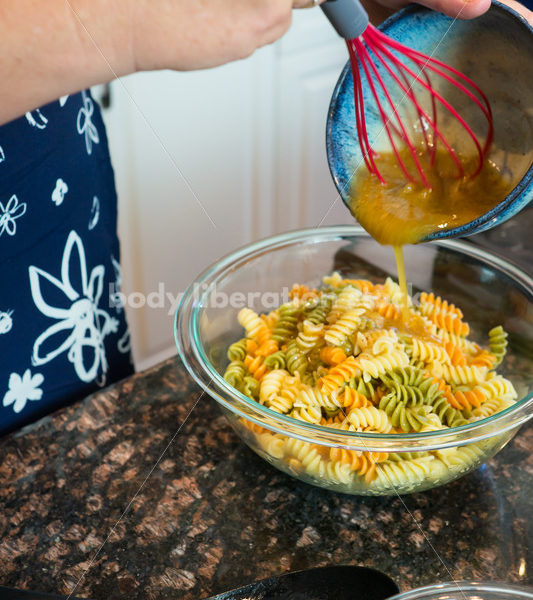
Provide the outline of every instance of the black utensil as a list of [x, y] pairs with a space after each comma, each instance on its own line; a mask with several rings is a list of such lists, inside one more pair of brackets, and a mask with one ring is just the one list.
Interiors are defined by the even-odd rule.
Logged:
[[[384, 600], [400, 592], [393, 580], [379, 571], [370, 568], [353, 566], [335, 566], [309, 569], [268, 578], [240, 588], [211, 597], [205, 600]], [[0, 586], [0, 600], [65, 600], [67, 596], [63, 596], [13, 589]], [[82, 600], [74, 598], [70, 600]]]
[[227, 592], [211, 597], [205, 600], [378, 600], [384, 600], [400, 592], [393, 580], [379, 571], [370, 568], [353, 566], [333, 566], [329, 567], [314, 568], [273, 577]]

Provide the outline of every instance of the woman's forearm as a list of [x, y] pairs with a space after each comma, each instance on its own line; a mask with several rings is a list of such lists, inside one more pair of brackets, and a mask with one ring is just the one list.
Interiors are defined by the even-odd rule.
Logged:
[[3, 43], [0, 64], [0, 123], [6, 122], [59, 97], [134, 71], [167, 68], [181, 70], [207, 68], [248, 56], [258, 47], [273, 41], [283, 34], [290, 24], [292, 7], [304, 4], [304, 0], [0, 0], [0, 39]]
[[132, 71], [134, 62], [131, 44], [131, 27], [132, 17], [130, 3], [110, 0], [0, 0], [0, 38], [3, 42], [0, 58], [0, 123], [6, 122], [63, 95], [74, 92], [94, 84], [111, 80], [115, 74], [122, 75]]

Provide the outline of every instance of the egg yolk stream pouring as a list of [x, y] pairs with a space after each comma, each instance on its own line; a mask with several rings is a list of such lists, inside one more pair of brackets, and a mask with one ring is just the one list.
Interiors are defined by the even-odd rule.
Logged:
[[[388, 183], [377, 163], [378, 152], [372, 147], [376, 140], [370, 141], [366, 123], [366, 110], [376, 110], [396, 161], [407, 181], [431, 188], [428, 172], [433, 168], [438, 147], [449, 156], [449, 162], [456, 177], [474, 177], [481, 172], [494, 136], [493, 116], [487, 98], [480, 88], [461, 72], [432, 57], [410, 48], [389, 37], [369, 23], [368, 15], [358, 0], [327, 0], [321, 8], [337, 32], [347, 42], [354, 85], [355, 119], [361, 152], [368, 171], [376, 176], [381, 183]], [[444, 134], [444, 129], [454, 131], [454, 141]], [[460, 113], [466, 108], [469, 115], [468, 119]], [[454, 91], [451, 95], [443, 90]], [[454, 124], [449, 126], [450, 117]]]

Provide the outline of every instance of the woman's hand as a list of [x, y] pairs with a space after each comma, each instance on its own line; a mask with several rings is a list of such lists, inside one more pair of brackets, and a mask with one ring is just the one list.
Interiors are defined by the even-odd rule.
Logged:
[[[455, 18], [470, 19], [479, 16], [488, 10], [491, 4], [490, 0], [418, 0], [417, 3]], [[405, 0], [378, 0], [381, 5], [390, 9], [396, 10], [408, 4]]]
[[133, 4], [133, 47], [135, 52], [133, 70], [149, 70], [163, 68], [186, 70], [209, 68], [249, 56], [258, 48], [273, 42], [283, 35], [290, 26], [293, 8], [302, 8], [311, 4], [308, 0], [131, 0]]
[[[417, 3], [455, 18], [466, 19], [471, 19], [480, 16], [489, 9], [491, 3], [490, 0], [417, 0]], [[374, 24], [378, 24], [402, 7], [410, 3], [408, 0], [361, 0], [370, 17], [370, 19]], [[527, 19], [529, 23], [533, 25], [533, 12], [528, 9], [523, 5], [515, 0], [501, 0]]]

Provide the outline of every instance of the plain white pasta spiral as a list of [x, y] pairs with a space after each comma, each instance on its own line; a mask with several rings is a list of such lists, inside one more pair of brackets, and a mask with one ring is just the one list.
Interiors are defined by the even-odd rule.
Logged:
[[516, 391], [511, 381], [499, 375], [494, 375], [479, 385], [479, 386], [486, 394], [490, 398], [499, 398], [500, 400], [515, 399], [517, 395]]
[[435, 456], [448, 468], [455, 467], [463, 464], [465, 459], [464, 455], [458, 452], [458, 447], [453, 447], [451, 448], [442, 449], [434, 452]]
[[434, 455], [447, 467], [455, 465], [461, 464], [463, 460], [462, 456], [458, 452], [458, 447], [451, 447], [449, 448], [439, 449], [434, 452]]
[[388, 433], [392, 428], [392, 424], [389, 417], [386, 412], [373, 406], [351, 409], [346, 418], [346, 422], [349, 422], [356, 430], [371, 430], [382, 433]]
[[430, 342], [426, 342], [413, 337], [410, 343], [410, 346], [413, 358], [418, 358], [425, 362], [437, 361], [441, 363], [445, 363], [450, 364], [451, 360], [449, 355], [443, 346]]
[[456, 454], [450, 454], [446, 461], [441, 458], [449, 468], [454, 467], [455, 469], [463, 467], [466, 469], [470, 469], [473, 465], [473, 464], [486, 456], [486, 451], [473, 442], [472, 444], [456, 448]]
[[446, 380], [454, 385], [466, 385], [479, 384], [486, 380], [487, 372], [487, 367], [469, 366], [454, 366], [437, 362], [432, 362], [429, 366], [430, 373], [435, 377]]
[[252, 310], [248, 308], [242, 308], [238, 314], [238, 321], [241, 326], [245, 329], [246, 336], [250, 338], [255, 338], [261, 330], [265, 329], [266, 325], [263, 320], [259, 317], [257, 313]]
[[340, 402], [315, 388], [308, 386], [304, 386], [295, 399], [294, 404], [295, 407], [322, 407], [330, 409], [334, 409], [340, 406]]
[[494, 397], [489, 399], [480, 406], [472, 411], [472, 421], [474, 421], [486, 418], [506, 409], [516, 403], [512, 398], [504, 398]]
[[349, 464], [344, 464], [340, 461], [333, 461], [331, 460], [326, 463], [326, 475], [328, 479], [332, 481], [341, 483], [345, 485], [351, 483], [353, 480], [353, 475], [352, 470]]
[[265, 406], [274, 411], [279, 413], [286, 414], [292, 409], [293, 405], [293, 400], [281, 394], [278, 394], [265, 401]]
[[269, 455], [275, 458], [281, 459], [284, 454], [284, 437], [279, 434], [265, 433], [256, 434], [257, 441], [260, 447], [266, 451]]
[[318, 424], [322, 421], [322, 413], [320, 407], [303, 407], [301, 408], [294, 408], [289, 414], [289, 416], [295, 419], [300, 420], [311, 423]]
[[286, 414], [292, 409], [295, 399], [299, 393], [302, 385], [298, 377], [285, 376], [282, 385], [282, 387], [279, 393], [265, 400], [265, 405], [275, 411]]
[[371, 353], [374, 355], [386, 354], [390, 354], [394, 350], [397, 343], [397, 335], [395, 340], [393, 336], [381, 336], [372, 344]]
[[276, 369], [265, 374], [262, 379], [260, 385], [260, 392], [259, 397], [262, 404], [269, 400], [280, 392], [285, 378], [290, 375], [285, 369]]
[[332, 346], [340, 346], [346, 338], [356, 331], [361, 322], [361, 316], [365, 313], [365, 308], [355, 308], [347, 311], [333, 324], [327, 329], [324, 335], [324, 338], [327, 343]]
[[[404, 299], [403, 293], [399, 285], [395, 282], [389, 277], [387, 277], [384, 285], [384, 289], [390, 301], [400, 307], [403, 303]], [[409, 304], [411, 304], [409, 296], [408, 298]]]
[[296, 340], [299, 349], [306, 354], [310, 352], [318, 343], [321, 340], [324, 327], [324, 323], [315, 324], [308, 320], [304, 320], [301, 330]]
[[456, 347], [462, 350], [470, 355], [476, 355], [479, 351], [479, 346], [475, 343], [462, 336], [449, 332], [444, 329], [439, 329], [435, 334], [445, 343], [450, 342]]
[[331, 275], [322, 277], [322, 280], [324, 284], [324, 285], [328, 285], [334, 288], [336, 288], [340, 286], [343, 280], [343, 279], [339, 272], [338, 271], [334, 271]]
[[335, 301], [327, 318], [328, 323], [331, 324], [335, 323], [345, 312], [354, 308], [361, 297], [362, 293], [358, 288], [348, 285], [340, 292]]
[[381, 343], [376, 348], [377, 352], [374, 351], [374, 346], [377, 342], [386, 341], [386, 346], [394, 346], [398, 341], [398, 335], [393, 329], [372, 329], [368, 331], [358, 331], [356, 335], [356, 344], [360, 351], [367, 351], [370, 347], [369, 354], [380, 354], [380, 350], [383, 346]]
[[409, 356], [403, 351], [399, 350], [395, 350], [387, 355], [374, 356], [369, 353], [362, 353], [356, 358], [356, 362], [362, 375], [364, 381], [370, 381], [371, 378], [377, 378], [386, 372], [397, 368], [406, 367], [409, 363]]
[[307, 473], [315, 477], [323, 477], [325, 473], [326, 469], [324, 462], [317, 450], [310, 443], [292, 438], [286, 438], [284, 442], [284, 453], [297, 459], [301, 462]]
[[381, 463], [376, 466], [376, 478], [370, 485], [371, 488], [394, 488], [398, 487], [402, 488], [409, 487], [422, 481], [431, 473], [431, 463], [435, 460], [434, 456], [430, 455], [415, 459], [396, 462], [385, 462]]

